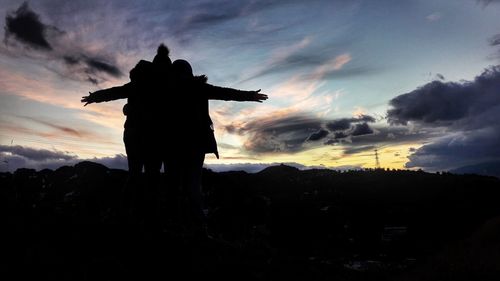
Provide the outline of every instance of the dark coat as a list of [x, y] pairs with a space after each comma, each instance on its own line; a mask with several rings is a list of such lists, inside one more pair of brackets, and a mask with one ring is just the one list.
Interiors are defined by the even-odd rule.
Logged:
[[213, 123], [209, 113], [209, 100], [242, 101], [247, 101], [252, 100], [255, 92], [215, 86], [207, 83], [207, 77], [203, 75], [189, 78], [179, 79], [175, 82], [175, 86], [172, 92], [176, 95], [167, 99], [174, 104], [170, 107], [173, 109], [167, 116], [167, 120], [175, 120], [172, 129], [179, 134], [169, 141], [172, 148], [178, 148], [182, 151], [188, 150], [197, 150], [204, 153], [214, 153], [219, 158], [218, 150], [213, 128]]

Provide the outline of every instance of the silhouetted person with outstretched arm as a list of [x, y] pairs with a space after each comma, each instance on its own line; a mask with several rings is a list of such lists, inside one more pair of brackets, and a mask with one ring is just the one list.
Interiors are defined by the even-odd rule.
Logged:
[[167, 125], [166, 129], [170, 132], [176, 132], [171, 135], [166, 135], [162, 152], [164, 163], [170, 179], [171, 188], [181, 190], [188, 194], [190, 201], [193, 225], [198, 233], [203, 235], [205, 224], [205, 217], [202, 206], [201, 177], [205, 154], [212, 153], [219, 157], [213, 130], [213, 124], [209, 114], [209, 99], [215, 100], [238, 101], [250, 101], [261, 102], [267, 99], [267, 96], [256, 91], [244, 91], [214, 86], [207, 83], [207, 77], [203, 75], [194, 77], [190, 63], [184, 60], [175, 60], [172, 66], [172, 75], [175, 81], [173, 91], [175, 97], [163, 96], [166, 108], [165, 117]]
[[145, 167], [146, 157], [145, 147], [152, 147], [147, 142], [147, 130], [150, 129], [152, 121], [155, 117], [151, 109], [155, 99], [152, 95], [159, 94], [156, 86], [155, 79], [156, 69], [161, 67], [163, 78], [168, 79], [163, 82], [168, 82], [169, 75], [168, 72], [171, 65], [168, 48], [161, 43], [152, 64], [150, 61], [141, 60], [130, 72], [130, 82], [124, 85], [96, 91], [88, 95], [83, 97], [81, 101], [86, 104], [105, 102], [127, 98], [128, 100], [123, 109], [126, 120], [124, 126], [124, 141], [127, 155], [130, 175], [134, 176], [141, 173], [144, 167], [147, 172], [149, 167]]
[[[156, 83], [156, 69], [162, 68], [163, 81], [167, 82], [170, 76], [168, 72], [171, 65], [168, 48], [162, 44], [158, 48], [157, 53], [152, 62], [141, 60], [130, 72], [130, 82], [121, 86], [100, 90], [82, 98], [85, 104], [104, 102], [127, 98], [127, 103], [122, 110], [126, 116], [123, 138], [127, 155], [129, 171], [129, 178], [126, 189], [125, 200], [125, 205], [131, 204], [141, 212], [147, 207], [151, 206], [151, 201], [157, 197], [157, 184], [161, 163], [159, 157], [153, 156], [157, 154], [158, 140], [154, 133], [157, 128], [154, 123], [158, 116], [152, 108], [154, 104], [154, 95], [159, 94]], [[140, 179], [144, 167], [146, 174], [147, 184], [143, 186]]]

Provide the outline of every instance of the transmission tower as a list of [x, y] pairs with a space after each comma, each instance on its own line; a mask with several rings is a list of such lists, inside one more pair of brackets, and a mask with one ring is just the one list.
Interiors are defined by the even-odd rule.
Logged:
[[378, 150], [377, 149], [373, 150], [375, 151], [375, 155], [376, 167], [378, 170], [380, 167], [380, 163], [378, 154]]

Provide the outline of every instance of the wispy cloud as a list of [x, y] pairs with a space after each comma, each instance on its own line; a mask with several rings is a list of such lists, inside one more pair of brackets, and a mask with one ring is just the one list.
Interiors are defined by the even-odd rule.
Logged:
[[493, 47], [499, 47], [497, 50], [497, 52], [493, 57], [493, 58], [498, 59], [500, 58], [500, 38], [500, 34], [497, 34], [493, 36], [489, 39], [489, 45]]
[[248, 17], [261, 12], [270, 10], [279, 7], [303, 4], [303, 2], [298, 0], [291, 0], [287, 1], [283, 0], [270, 1], [262, 0], [242, 1], [219, 0], [210, 2], [202, 1], [195, 1], [190, 3], [183, 7], [178, 7], [181, 13], [178, 23], [173, 30], [174, 33], [181, 36], [184, 35], [189, 34], [196, 30], [204, 29], [236, 19], [241, 18]]
[[493, 4], [500, 3], [500, 0], [474, 0], [478, 3], [484, 6], [485, 7], [491, 4]]
[[300, 41], [285, 47], [279, 47], [274, 50], [269, 59], [256, 69], [252, 70], [251, 73], [245, 76], [239, 83], [247, 81], [269, 74], [276, 72], [287, 70], [295, 64], [293, 61], [293, 56], [298, 52], [310, 45], [312, 40], [313, 40], [310, 36], [306, 36]]
[[500, 45], [500, 34], [498, 34], [490, 38], [489, 42], [491, 46], [496, 46]]
[[302, 74], [297, 77], [306, 80], [328, 80], [346, 77], [351, 77], [363, 75], [368, 75], [374, 72], [374, 67], [358, 65], [345, 68], [344, 66], [352, 60], [352, 55], [348, 52], [339, 52], [340, 49], [346, 49], [346, 43], [333, 43], [326, 46], [319, 47], [317, 44], [313, 44], [314, 38], [309, 36], [296, 43], [286, 47], [277, 48], [267, 61], [257, 68], [248, 73], [244, 74], [239, 83], [247, 82], [254, 79], [269, 75], [298, 72]]
[[434, 22], [438, 21], [442, 18], [442, 14], [438, 12], [437, 12], [430, 14], [426, 16], [426, 20], [429, 22]]
[[17, 117], [28, 120], [35, 123], [43, 125], [56, 130], [55, 134], [59, 134], [68, 135], [73, 137], [84, 138], [91, 138], [95, 136], [89, 133], [90, 132], [81, 131], [65, 126], [39, 118], [35, 118], [26, 116], [17, 116]]
[[345, 53], [337, 56], [330, 60], [318, 66], [310, 76], [310, 79], [316, 80], [320, 80], [324, 78], [326, 76], [333, 72], [338, 71], [343, 68], [346, 64], [352, 60], [352, 58], [350, 54], [349, 53]]

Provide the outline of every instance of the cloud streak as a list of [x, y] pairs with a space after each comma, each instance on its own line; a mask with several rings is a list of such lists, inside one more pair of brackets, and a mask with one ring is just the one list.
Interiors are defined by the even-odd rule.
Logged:
[[476, 0], [477, 3], [481, 4], [485, 7], [491, 4], [493, 4], [500, 3], [500, 0]]
[[207, 2], [201, 1], [190, 4], [185, 7], [181, 7], [189, 11], [189, 13], [183, 14], [179, 20], [179, 24], [172, 31], [177, 35], [183, 35], [191, 33], [196, 30], [205, 29], [215, 25], [224, 23], [238, 18], [247, 17], [257, 14], [264, 11], [268, 11], [277, 7], [282, 7], [288, 5], [302, 4], [302, 1], [296, 0], [278, 0], [270, 1], [264, 0], [242, 1], [219, 0], [217, 1], [211, 1]]
[[59, 133], [76, 137], [80, 138], [85, 137], [93, 137], [90, 133], [79, 131], [75, 129], [65, 126], [64, 126], [38, 118], [29, 117], [25, 116], [17, 116], [19, 117], [40, 124], [44, 125], [51, 128], [56, 129]]
[[26, 147], [15, 145], [17, 146], [12, 146], [0, 145], [0, 153], [4, 155], [4, 156], [9, 155], [16, 155], [25, 158], [29, 160], [41, 161], [50, 160], [69, 160], [76, 159], [76, 156], [69, 154], [65, 152], [57, 151], [52, 151], [44, 149], [37, 149]]
[[270, 75], [301, 71], [300, 80], [329, 80], [367, 75], [374, 73], [375, 68], [367, 66], [347, 65], [353, 58], [349, 52], [339, 52], [340, 49], [345, 49], [346, 42], [342, 44], [336, 43], [329, 44], [328, 47], [319, 47], [312, 43], [313, 37], [306, 37], [296, 44], [286, 48], [281, 48], [275, 51], [280, 55], [274, 55], [261, 67], [242, 79], [239, 83], [250, 81], [254, 79]]

